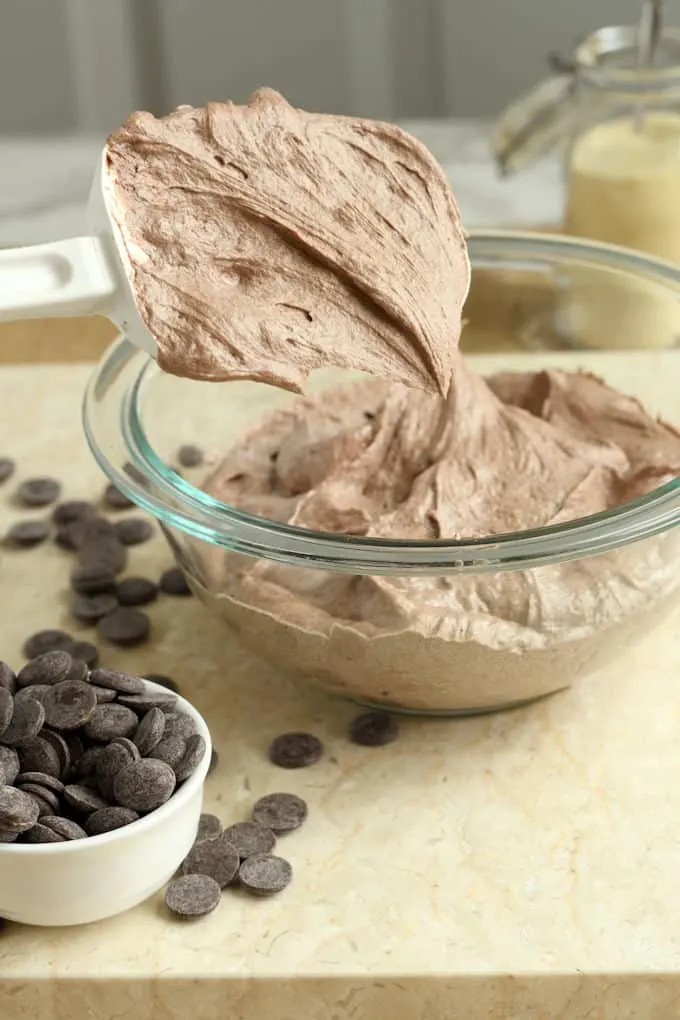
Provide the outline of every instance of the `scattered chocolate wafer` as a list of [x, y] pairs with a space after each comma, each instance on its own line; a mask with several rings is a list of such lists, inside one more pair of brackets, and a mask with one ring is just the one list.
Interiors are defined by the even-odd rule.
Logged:
[[49, 522], [43, 519], [30, 519], [17, 522], [10, 527], [6, 535], [6, 541], [9, 545], [26, 548], [33, 547], [43, 542], [49, 537], [50, 531], [50, 527]]
[[256, 822], [239, 822], [226, 827], [223, 834], [225, 839], [233, 846], [242, 860], [255, 855], [267, 854], [273, 849], [276, 843], [276, 838], [272, 830]]
[[115, 524], [116, 533], [119, 540], [124, 546], [132, 546], [144, 543], [153, 537], [154, 530], [152, 524], [144, 518], [140, 517], [129, 517], [120, 521]]
[[117, 585], [115, 575], [109, 570], [97, 563], [79, 565], [71, 572], [70, 579], [71, 587], [81, 595], [95, 595], [107, 593], [115, 593]]
[[148, 616], [139, 610], [127, 607], [119, 607], [98, 621], [98, 632], [103, 639], [114, 645], [130, 646], [139, 644], [147, 640], [150, 630], [150, 622]]
[[184, 574], [179, 567], [172, 567], [163, 572], [159, 582], [159, 586], [162, 592], [169, 595], [183, 597], [192, 595], [192, 593]]
[[187, 715], [183, 713], [170, 711], [166, 713], [166, 725], [164, 733], [164, 739], [168, 739], [172, 737], [180, 737], [186, 741], [195, 731], [194, 721]]
[[23, 653], [29, 661], [47, 652], [63, 650], [69, 651], [73, 643], [73, 637], [62, 630], [56, 629], [47, 629], [36, 632], [25, 641], [23, 648]]
[[310, 766], [318, 762], [323, 754], [323, 746], [320, 740], [314, 735], [303, 732], [291, 732], [280, 735], [271, 743], [269, 750], [269, 758], [271, 762], [279, 767], [289, 769], [296, 769]]
[[80, 621], [84, 623], [94, 624], [107, 615], [112, 613], [118, 609], [118, 602], [116, 597], [112, 592], [86, 595], [76, 595], [71, 602], [70, 609], [73, 616]]
[[16, 785], [20, 786], [25, 783], [36, 784], [43, 787], [60, 796], [64, 793], [64, 784], [58, 777], [39, 771], [23, 771], [15, 778]]
[[149, 757], [163, 761], [175, 770], [182, 761], [186, 753], [186, 740], [179, 736], [171, 736], [169, 737], [164, 737], [154, 748], [150, 753]]
[[199, 819], [199, 823], [195, 841], [197, 842], [214, 837], [221, 834], [223, 828], [220, 819], [212, 813], [202, 813]]
[[70, 784], [65, 786], [63, 795], [66, 802], [76, 811], [82, 814], [89, 814], [108, 806], [106, 801], [93, 790], [83, 784]]
[[51, 516], [55, 525], [61, 526], [71, 524], [77, 521], [85, 520], [96, 515], [96, 510], [92, 503], [84, 500], [69, 500], [58, 504], [54, 509]]
[[134, 743], [138, 748], [142, 757], [148, 757], [162, 739], [164, 733], [166, 721], [165, 713], [159, 707], [151, 707], [142, 717], [132, 739]]
[[[43, 729], [40, 734], [29, 739], [24, 740], [18, 749], [19, 759], [22, 773], [49, 775], [54, 777], [57, 782], [62, 774], [62, 760], [56, 748], [48, 738], [49, 734], [47, 730]], [[47, 691], [54, 690], [48, 686]]]
[[221, 896], [221, 889], [217, 882], [207, 875], [195, 874], [189, 874], [173, 879], [166, 889], [165, 896], [165, 902], [168, 909], [177, 916], [184, 919], [194, 919], [205, 916], [210, 913], [218, 906]]
[[352, 721], [349, 728], [349, 734], [351, 741], [361, 746], [372, 747], [377, 747], [386, 745], [392, 742], [397, 738], [399, 730], [397, 720], [389, 714], [374, 711], [361, 714]]
[[[120, 694], [118, 699], [121, 704], [130, 708], [139, 713], [144, 713], [154, 707], [162, 709], [164, 712], [172, 714], [177, 702], [175, 696], [169, 692], [164, 692], [146, 691], [141, 694]], [[178, 713], [185, 719], [189, 718], [189, 722], [193, 728], [193, 723], [191, 719], [183, 713]]]
[[191, 444], [186, 444], [179, 447], [177, 454], [177, 460], [182, 467], [189, 468], [199, 467], [204, 461], [204, 453], [198, 446]]
[[21, 769], [17, 750], [0, 744], [0, 787], [13, 785], [16, 778], [20, 773]]
[[8, 480], [15, 470], [15, 462], [10, 458], [4, 457], [0, 457], [0, 484], [1, 484]]
[[35, 507], [43, 507], [55, 502], [59, 497], [61, 490], [61, 483], [55, 479], [48, 477], [37, 477], [28, 479], [21, 483], [16, 492], [16, 500], [24, 506]]
[[292, 831], [300, 827], [307, 818], [308, 810], [306, 802], [296, 795], [287, 793], [273, 793], [260, 798], [254, 805], [252, 815], [254, 821], [278, 834]]
[[135, 505], [133, 502], [113, 484], [108, 484], [104, 490], [103, 501], [107, 507], [118, 510], [121, 509], [127, 509]]
[[51, 816], [41, 816], [40, 823], [58, 834], [65, 840], [72, 840], [86, 838], [88, 833], [76, 822], [62, 816], [55, 815]]
[[121, 606], [136, 606], [149, 604], [157, 598], [159, 590], [157, 584], [147, 578], [139, 577], [128, 577], [119, 582], [115, 590], [118, 601]]
[[235, 847], [221, 834], [196, 842], [182, 864], [182, 873], [186, 875], [191, 874], [207, 875], [214, 879], [221, 888], [225, 888], [238, 874], [240, 859]]
[[281, 891], [289, 885], [293, 876], [292, 867], [287, 860], [273, 855], [262, 854], [249, 857], [242, 862], [239, 871], [239, 879], [242, 887], [252, 894], [263, 896], [273, 895]]
[[194, 734], [186, 740], [186, 748], [184, 756], [174, 770], [177, 782], [182, 782], [191, 776], [203, 759], [206, 752], [206, 743], [203, 737], [198, 734]]

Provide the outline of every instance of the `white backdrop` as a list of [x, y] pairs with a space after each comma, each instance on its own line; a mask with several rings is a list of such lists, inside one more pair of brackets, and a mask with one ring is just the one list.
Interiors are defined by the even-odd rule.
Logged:
[[[162, 112], [181, 102], [201, 103], [210, 98], [243, 99], [256, 86], [269, 83], [284, 92], [294, 103], [313, 108], [391, 118], [422, 116], [488, 116], [545, 73], [547, 52], [556, 47], [568, 49], [573, 39], [602, 24], [636, 21], [641, 0], [266, 0], [0, 0], [0, 134], [107, 130], [135, 106]], [[680, 22], [680, 0], [667, 0], [668, 20]]]

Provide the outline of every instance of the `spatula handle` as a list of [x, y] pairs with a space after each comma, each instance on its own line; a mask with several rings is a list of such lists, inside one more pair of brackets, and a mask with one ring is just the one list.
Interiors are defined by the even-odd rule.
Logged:
[[118, 283], [101, 239], [96, 237], [77, 237], [51, 243], [12, 249], [0, 249], [0, 322], [16, 319], [104, 314], [112, 307]]

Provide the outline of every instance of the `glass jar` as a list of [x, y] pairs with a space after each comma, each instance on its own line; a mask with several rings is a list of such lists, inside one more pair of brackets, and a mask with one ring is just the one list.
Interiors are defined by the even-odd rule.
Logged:
[[[564, 227], [566, 233], [644, 251], [680, 265], [680, 29], [665, 28], [660, 37], [653, 67], [637, 67], [637, 31], [631, 27], [604, 28], [582, 42], [568, 61], [559, 61], [563, 73], [543, 83], [512, 106], [500, 119], [494, 135], [494, 152], [502, 173], [512, 174], [553, 147], [564, 152], [566, 188]], [[585, 346], [635, 347], [676, 344], [680, 335], [680, 314], [676, 301], [650, 303], [644, 292], [617, 287], [579, 296], [579, 323], [572, 323], [573, 309], [561, 309], [564, 332], [578, 335]]]
[[[640, 643], [653, 654], [656, 625], [677, 631], [677, 620], [665, 621], [680, 603], [680, 477], [659, 486], [634, 501], [593, 516], [540, 529], [464, 540], [399, 540], [312, 531], [253, 512], [224, 503], [212, 494], [207, 467], [182, 470], [175, 467], [178, 446], [193, 442], [219, 459], [274, 410], [286, 413], [296, 396], [255, 382], [207, 383], [172, 377], [124, 340], [106, 352], [89, 385], [84, 406], [85, 433], [96, 459], [111, 481], [158, 520], [195, 593], [224, 623], [223, 642], [201, 645], [201, 653], [232, 663], [237, 639], [287, 673], [364, 703], [407, 712], [455, 714], [495, 710], [552, 693], [617, 662], [623, 669], [630, 646]], [[473, 232], [468, 243], [474, 275], [489, 270], [487, 298], [514, 304], [516, 329], [543, 335], [543, 351], [472, 360], [480, 372], [586, 367], [672, 423], [680, 426], [680, 351], [575, 354], [564, 350], [552, 332], [551, 292], [565, 288], [565, 271], [595, 290], [604, 277], [647, 287], [652, 301], [680, 300], [680, 269], [643, 255], [593, 243], [533, 234]], [[327, 369], [314, 375], [305, 391], [314, 395], [354, 375]], [[473, 329], [484, 307], [465, 309]], [[411, 607], [407, 626], [395, 605]], [[549, 607], [535, 594], [547, 592]]]

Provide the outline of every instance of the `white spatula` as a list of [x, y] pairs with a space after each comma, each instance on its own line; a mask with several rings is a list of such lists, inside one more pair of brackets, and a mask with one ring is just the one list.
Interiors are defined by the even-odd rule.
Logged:
[[139, 314], [125, 269], [122, 243], [117, 226], [110, 217], [106, 199], [108, 184], [105, 168], [105, 157], [103, 153], [92, 187], [88, 208], [88, 226], [91, 235], [44, 244], [13, 249], [0, 249], [0, 321], [30, 318], [76, 316], [98, 314], [108, 317], [131, 342], [156, 358], [156, 344]]

